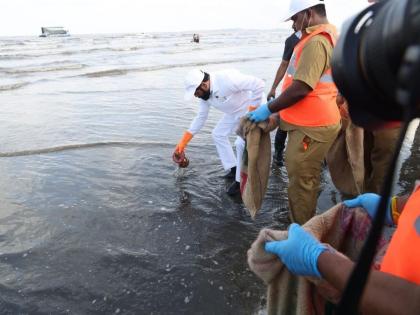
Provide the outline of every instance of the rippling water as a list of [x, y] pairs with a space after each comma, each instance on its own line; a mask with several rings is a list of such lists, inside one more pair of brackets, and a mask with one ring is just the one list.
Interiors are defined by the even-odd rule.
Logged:
[[[266, 199], [256, 221], [252, 221], [240, 201], [227, 197], [224, 192], [226, 184], [210, 133], [221, 114], [213, 110], [206, 126], [189, 146], [190, 167], [182, 172], [176, 169], [170, 157], [175, 144], [195, 114], [197, 103], [183, 102], [183, 76], [196, 65], [211, 70], [233, 67], [266, 80], [269, 89], [282, 54], [283, 42], [289, 31], [248, 31], [227, 30], [201, 33], [201, 44], [190, 43], [193, 34], [177, 33], [76, 36], [65, 38], [0, 38], [0, 97], [1, 101], [0, 188], [0, 314], [255, 314], [265, 307], [265, 287], [247, 268], [245, 252], [261, 227], [287, 225], [287, 178], [284, 168], [273, 170]], [[324, 210], [342, 199], [332, 185], [328, 174], [324, 172], [319, 207]], [[409, 155], [409, 141], [402, 153]]]

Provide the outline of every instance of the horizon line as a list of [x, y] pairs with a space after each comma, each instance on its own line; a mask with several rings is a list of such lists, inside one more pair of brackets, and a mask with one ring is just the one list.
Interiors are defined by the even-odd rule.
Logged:
[[[254, 31], [262, 31], [266, 30], [268, 31], [277, 30], [281, 31], [292, 29], [289, 27], [285, 27], [263, 28], [247, 28], [239, 27], [217, 28], [207, 29], [193, 30], [189, 29], [187, 30], [169, 31], [171, 30], [165, 31], [137, 31], [117, 32], [113, 33], [107, 32], [81, 33], [72, 33], [68, 28], [64, 27], [62, 28], [66, 29], [69, 33], [70, 37], [80, 35], [105, 35], [128, 34], [146, 34], [169, 33], [189, 33], [193, 34], [199, 32], [219, 31], [226, 30], [231, 30]], [[39, 37], [40, 34], [22, 34], [6, 35], [0, 34], [0, 38], [7, 37]], [[52, 27], [50, 26], [42, 26], [45, 27]], [[61, 27], [60, 25], [55, 27]]]

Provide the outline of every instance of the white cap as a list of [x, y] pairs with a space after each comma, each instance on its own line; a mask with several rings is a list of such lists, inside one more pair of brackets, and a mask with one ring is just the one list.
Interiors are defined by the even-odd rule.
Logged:
[[294, 15], [311, 7], [321, 4], [325, 4], [324, 0], [290, 0], [289, 9], [287, 13], [283, 18], [283, 22], [289, 21]]
[[185, 78], [184, 82], [185, 86], [185, 90], [184, 99], [186, 100], [190, 100], [192, 99], [197, 88], [201, 83], [204, 78], [204, 71], [196, 69], [194, 69], [189, 72]]

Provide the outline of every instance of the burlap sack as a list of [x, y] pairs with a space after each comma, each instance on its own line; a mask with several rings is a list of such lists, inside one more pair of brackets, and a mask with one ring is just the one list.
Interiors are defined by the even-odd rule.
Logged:
[[365, 169], [364, 168], [364, 133], [363, 129], [354, 125], [350, 120], [342, 119], [342, 128], [338, 136], [329, 151], [326, 158], [332, 181], [337, 189], [341, 192], [353, 196], [357, 196], [363, 192], [364, 178]]
[[[250, 269], [268, 285], [267, 300], [268, 315], [293, 315], [324, 314], [326, 302], [337, 303], [340, 298], [339, 292], [326, 281], [308, 277], [293, 276], [276, 256], [265, 252], [264, 245], [266, 241], [287, 239], [287, 231], [278, 231], [263, 229], [248, 251], [248, 262]], [[354, 261], [358, 258], [371, 226], [371, 220], [364, 208], [347, 208], [342, 203], [319, 215], [314, 217], [302, 226], [322, 242], [327, 243]], [[385, 227], [377, 247], [373, 268], [378, 270], [395, 228], [391, 227]]]
[[270, 132], [278, 127], [278, 121], [272, 118], [266, 121], [256, 124], [252, 122], [245, 117], [241, 118], [237, 134], [245, 140], [245, 149], [243, 155], [241, 167], [241, 175], [240, 186], [241, 196], [245, 206], [249, 211], [252, 218], [255, 218], [255, 216], [260, 209], [267, 189], [268, 179], [270, 174], [271, 156], [271, 147]]

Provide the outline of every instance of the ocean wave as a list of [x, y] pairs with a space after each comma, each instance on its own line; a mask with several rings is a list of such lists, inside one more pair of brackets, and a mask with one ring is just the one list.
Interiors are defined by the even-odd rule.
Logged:
[[76, 76], [77, 77], [81, 76], [84, 77], [103, 77], [114, 76], [125, 75], [130, 70], [126, 69], [114, 69], [110, 70], [106, 70], [88, 73]]
[[110, 47], [99, 47], [97, 48], [93, 48], [76, 50], [72, 50], [64, 51], [57, 54], [61, 55], [67, 55], [84, 54], [88, 54], [96, 52], [101, 51], [111, 50]]
[[19, 89], [30, 84], [30, 82], [20, 82], [11, 84], [0, 85], [0, 92], [5, 91], [7, 91]]
[[20, 60], [24, 59], [37, 58], [49, 56], [58, 56], [63, 55], [65, 56], [78, 54], [82, 54], [87, 53], [85, 54], [93, 53], [98, 51], [102, 51], [111, 50], [109, 47], [107, 48], [96, 48], [86, 49], [76, 50], [72, 50], [53, 52], [51, 50], [45, 49], [45, 51], [43, 51], [36, 53], [30, 54], [26, 53], [22, 54], [11, 53], [5, 54], [0, 54], [0, 60]]
[[[120, 88], [116, 90], [111, 89], [105, 90], [84, 90], [86, 91], [76, 90], [73, 91], [69, 90], [64, 90], [60, 91], [60, 93], [65, 94], [83, 95], [84, 94], [105, 94], [126, 93], [144, 91], [148, 92], [152, 91], [161, 90], [161, 87], [138, 87], [140, 88], [126, 89], [122, 89]], [[168, 90], [172, 90], [176, 91], [180, 89], [176, 88], [166, 87], [165, 90], [170, 91]]]
[[77, 77], [100, 77], [113, 76], [124, 75], [133, 72], [146, 72], [163, 70], [175, 68], [195, 67], [202, 66], [217, 64], [235, 63], [242, 62], [248, 62], [258, 60], [269, 59], [274, 58], [271, 56], [260, 56], [262, 57], [243, 58], [239, 58], [223, 60], [218, 60], [203, 62], [196, 62], [180, 64], [166, 65], [149, 66], [136, 68], [128, 68], [114, 69], [104, 70], [86, 73], [75, 76]]
[[74, 70], [81, 69], [85, 67], [85, 65], [81, 64], [65, 64], [61, 65], [55, 65], [47, 66], [43, 65], [24, 68], [16, 69], [4, 69], [6, 68], [0, 69], [0, 71], [1, 71], [7, 74], [27, 74], [31, 73], [48, 72], [58, 71], [69, 70]]
[[120, 52], [123, 51], [135, 51], [145, 49], [145, 46], [133, 46], [131, 47], [125, 47], [111, 48], [112, 51]]
[[26, 41], [20, 40], [2, 40], [0, 43], [0, 47], [3, 46], [22, 46], [26, 45]]
[[132, 146], [159, 145], [165, 145], [160, 142], [147, 142], [113, 141], [107, 141], [105, 142], [99, 142], [79, 144], [75, 144], [59, 146], [37, 149], [19, 151], [7, 152], [0, 152], [0, 158], [13, 157], [25, 156], [45, 154], [58, 152], [63, 151], [82, 149], [109, 146]]
[[46, 55], [38, 55], [20, 54], [0, 54], [0, 60], [20, 60], [25, 59], [39, 57], [44, 56]]

